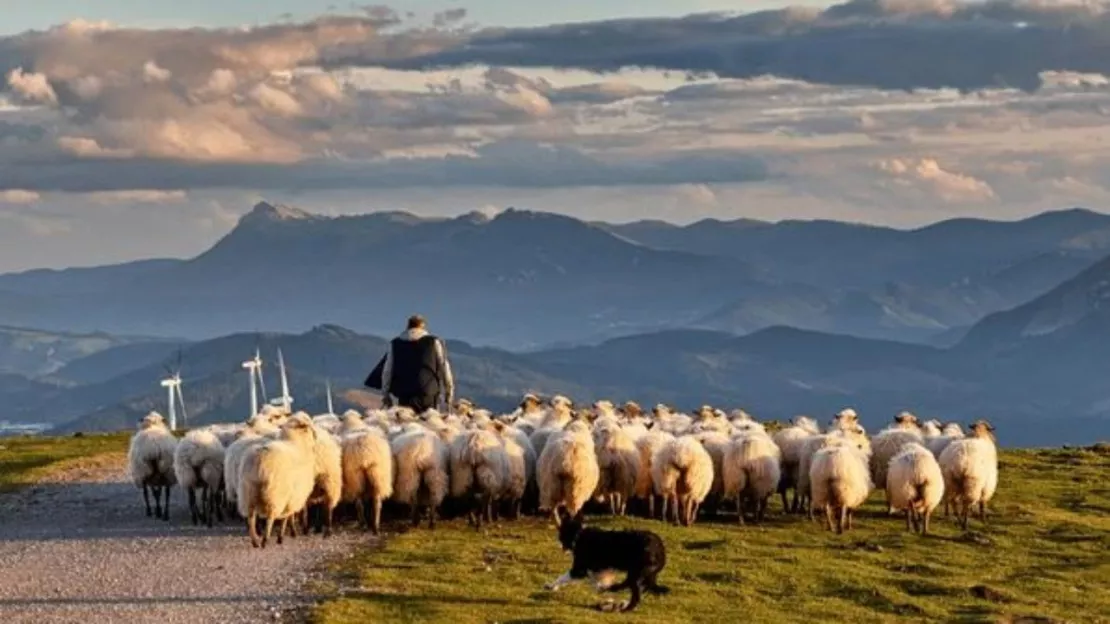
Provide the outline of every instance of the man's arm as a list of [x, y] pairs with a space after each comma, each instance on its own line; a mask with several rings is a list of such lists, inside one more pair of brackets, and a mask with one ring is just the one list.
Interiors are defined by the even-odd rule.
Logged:
[[388, 397], [390, 389], [393, 362], [392, 361], [392, 343], [389, 343], [387, 347], [387, 352], [385, 361], [383, 365], [382, 374], [382, 380], [381, 391], [383, 397]]
[[439, 367], [444, 400], [448, 407], [452, 405], [454, 397], [454, 383], [453, 374], [448, 360], [446, 355], [446, 351], [443, 340], [436, 340], [437, 350], [437, 356], [439, 360]]

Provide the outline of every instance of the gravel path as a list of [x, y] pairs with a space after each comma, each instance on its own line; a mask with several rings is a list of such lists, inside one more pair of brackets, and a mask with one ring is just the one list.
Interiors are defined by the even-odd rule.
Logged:
[[287, 540], [281, 547], [272, 543], [264, 550], [251, 548], [243, 526], [235, 522], [212, 528], [192, 527], [182, 491], [174, 489], [169, 523], [146, 517], [140, 491], [128, 482], [121, 457], [80, 465], [47, 483], [0, 497], [0, 622], [41, 624], [154, 622], [158, 624], [268, 622], [293, 620], [294, 611], [315, 599], [302, 591], [323, 561], [344, 556], [368, 538], [357, 531], [341, 531], [327, 541], [316, 535]]

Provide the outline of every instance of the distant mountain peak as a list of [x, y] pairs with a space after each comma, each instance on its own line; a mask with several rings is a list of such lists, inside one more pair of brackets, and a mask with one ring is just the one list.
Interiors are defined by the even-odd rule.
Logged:
[[241, 219], [239, 223], [249, 223], [299, 221], [322, 218], [321, 217], [298, 208], [281, 204], [273, 204], [266, 201], [260, 201]]

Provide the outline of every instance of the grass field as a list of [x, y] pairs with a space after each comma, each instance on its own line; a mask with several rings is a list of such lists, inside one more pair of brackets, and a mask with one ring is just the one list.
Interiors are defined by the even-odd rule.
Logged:
[[662, 534], [670, 560], [659, 580], [673, 590], [667, 597], [646, 596], [638, 611], [625, 615], [602, 614], [592, 609], [601, 598], [586, 584], [571, 585], [554, 594], [542, 588], [569, 567], [569, 555], [561, 554], [552, 524], [535, 519], [501, 523], [479, 533], [460, 520], [442, 524], [435, 532], [395, 525], [381, 547], [361, 552], [331, 570], [330, 580], [317, 589], [330, 596], [309, 617], [319, 624], [378, 622], [424, 622], [469, 623], [626, 621], [633, 622], [877, 622], [900, 621], [1033, 622], [1110, 622], [1110, 455], [1078, 450], [1005, 451], [1001, 458], [1001, 484], [986, 527], [973, 520], [970, 533], [960, 532], [951, 520], [936, 519], [933, 535], [924, 538], [906, 533], [903, 519], [887, 517], [879, 493], [874, 495], [851, 532], [838, 537], [805, 520], [775, 513], [763, 527], [737, 527], [733, 517], [687, 529], [636, 519], [588, 518], [593, 525], [649, 528]]
[[8, 491], [47, 478], [53, 472], [66, 469], [77, 463], [87, 463], [102, 457], [111, 455], [123, 457], [126, 453], [130, 434], [108, 434], [86, 435], [78, 437], [48, 437], [32, 436], [0, 438], [0, 492]]

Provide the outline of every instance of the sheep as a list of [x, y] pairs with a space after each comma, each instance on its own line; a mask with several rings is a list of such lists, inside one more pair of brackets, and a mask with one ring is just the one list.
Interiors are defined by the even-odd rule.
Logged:
[[[711, 457], [713, 473], [712, 484], [704, 503], [710, 515], [715, 516], [721, 502], [725, 496], [723, 465], [726, 451], [729, 444], [729, 436], [724, 432], [712, 429], [690, 434], [699, 441]], [[702, 423], [700, 423], [693, 428], [698, 430]], [[726, 425], [727, 421], [723, 420], [718, 421]]]
[[561, 432], [573, 418], [570, 400], [561, 396], [557, 396], [552, 399], [552, 407], [530, 437], [530, 441], [537, 454], [541, 456], [546, 445], [551, 437]]
[[588, 425], [579, 419], [567, 425], [564, 430], [551, 437], [540, 454], [537, 465], [537, 475], [540, 499], [540, 510], [552, 512], [556, 524], [560, 523], [559, 508], [565, 508], [570, 517], [575, 517], [597, 489], [600, 473], [592, 437]]
[[594, 429], [595, 450], [600, 473], [596, 495], [607, 497], [612, 515], [624, 516], [627, 502], [635, 493], [635, 487], [640, 468], [640, 455], [633, 438], [621, 427], [614, 423]]
[[[147, 517], [155, 516], [150, 507], [149, 492], [154, 491], [156, 517], [165, 521], [169, 521], [169, 508], [170, 490], [176, 482], [174, 471], [174, 456], [177, 440], [169, 430], [162, 416], [156, 412], [152, 412], [140, 420], [138, 430], [132, 437], [129, 444], [128, 461], [130, 476], [136, 486], [142, 489]], [[164, 509], [160, 499], [164, 489], [165, 494]]]
[[998, 476], [997, 451], [993, 435], [994, 428], [989, 422], [981, 420], [972, 425], [968, 437], [952, 441], [941, 454], [939, 461], [944, 480], [945, 502], [954, 506], [959, 524], [966, 531], [968, 527], [968, 518], [973, 506], [977, 504], [980, 522], [986, 523], [986, 504], [990, 502], [997, 488]]
[[365, 425], [358, 427], [345, 417], [344, 424], [346, 432], [340, 442], [342, 473], [342, 499], [346, 502], [355, 503], [360, 526], [376, 535], [380, 535], [381, 512], [383, 502], [393, 495], [394, 481], [393, 459], [390, 444], [378, 428]]
[[737, 502], [738, 522], [743, 525], [745, 509], [751, 509], [755, 522], [761, 523], [765, 516], [768, 498], [778, 489], [781, 477], [781, 450], [765, 432], [758, 430], [751, 430], [733, 437], [726, 447], [723, 462], [723, 485], [726, 497], [735, 498]]
[[[316, 431], [309, 418], [299, 414], [287, 419], [276, 439], [271, 439], [249, 448], [243, 458], [240, 473], [240, 485], [237, 502], [240, 515], [246, 518], [252, 546], [265, 548], [276, 520], [282, 522], [276, 541], [281, 545], [286, 529], [292, 526], [293, 535], [297, 533], [296, 524], [288, 522], [303, 510], [313, 490], [315, 482], [314, 450]], [[258, 516], [266, 517], [265, 529], [259, 537]]]
[[[534, 499], [538, 497], [536, 490], [535, 477], [537, 458], [528, 437], [523, 431], [500, 422], [495, 422], [491, 425], [500, 438], [505, 452], [507, 472], [502, 496], [508, 501], [513, 512], [513, 520], [520, 517], [523, 503], [526, 498]], [[529, 501], [530, 506], [534, 503]]]
[[341, 423], [339, 418], [337, 415], [330, 413], [323, 413], [312, 418], [314, 425], [319, 428], [329, 433], [334, 434], [339, 428]]
[[851, 408], [845, 408], [837, 413], [830, 421], [830, 429], [836, 429], [851, 430], [857, 427], [863, 429], [859, 422], [859, 417], [857, 412]]
[[493, 506], [502, 494], [509, 471], [508, 460], [501, 438], [492, 431], [484, 429], [473, 429], [457, 436], [449, 449], [450, 483], [451, 496], [467, 504], [468, 520], [476, 529], [480, 529], [484, 518], [486, 522], [493, 523]]
[[[820, 433], [817, 423], [811, 418], [804, 416], [796, 416], [792, 425], [773, 434], [772, 439], [781, 452], [781, 477], [777, 492], [781, 495], [784, 512], [790, 511], [797, 512], [799, 508], [800, 502], [798, 487], [801, 456], [805, 446], [805, 440], [809, 437]], [[786, 492], [793, 489], [793, 499], [791, 504], [788, 508]]]
[[410, 506], [413, 527], [419, 526], [422, 506], [428, 509], [429, 516], [429, 529], [435, 530], [437, 511], [447, 495], [449, 485], [448, 468], [448, 449], [440, 436], [413, 423], [400, 435], [393, 439], [390, 445], [394, 464], [394, 481], [393, 496], [398, 502]]
[[658, 494], [652, 474], [654, 457], [658, 450], [674, 439], [672, 435], [664, 431], [653, 429], [635, 441], [640, 457], [640, 465], [634, 492], [635, 497], [642, 500], [647, 500], [648, 518], [654, 518], [656, 498]]
[[239, 432], [246, 427], [242, 424], [214, 424], [207, 427], [217, 438], [225, 449], [239, 437]]
[[[225, 449], [215, 434], [210, 429], [197, 429], [188, 432], [177, 444], [174, 454], [173, 466], [176, 480], [187, 493], [191, 518], [193, 525], [203, 522], [209, 527], [213, 527], [213, 515], [217, 515], [220, 521], [223, 521], [222, 505], [217, 505], [217, 496], [221, 494], [224, 487], [224, 467]], [[202, 496], [201, 505], [198, 510], [196, 494], [199, 488]]]
[[690, 417], [686, 415], [673, 412], [668, 406], [661, 404], [657, 404], [653, 409], [653, 416], [656, 428], [671, 434], [672, 435], [683, 435], [693, 422]]
[[870, 458], [870, 468], [872, 480], [876, 487], [885, 488], [887, 480], [887, 470], [891, 459], [898, 454], [904, 445], [910, 443], [923, 443], [923, 438], [918, 427], [918, 421], [915, 415], [908, 412], [901, 412], [894, 418], [895, 424], [879, 432], [871, 441], [872, 451]]
[[697, 439], [691, 436], [681, 436], [661, 447], [652, 460], [652, 476], [657, 491], [663, 498], [663, 518], [667, 517], [668, 502], [674, 511], [674, 521], [688, 527], [695, 522], [699, 506], [705, 499], [713, 484], [713, 461], [709, 453]]
[[314, 425], [315, 430], [314, 455], [314, 486], [305, 508], [306, 517], [315, 510], [315, 530], [318, 534], [322, 531], [325, 538], [331, 536], [334, 511], [342, 497], [343, 484], [342, 453], [339, 443], [331, 433], [318, 425]]
[[828, 445], [816, 452], [809, 468], [809, 477], [812, 490], [812, 504], [814, 508], [824, 510], [827, 530], [835, 530], [838, 535], [851, 528], [854, 510], [865, 502], [873, 486], [869, 472], [867, 455], [848, 438], [838, 436], [830, 438]]
[[939, 464], [931, 452], [919, 443], [911, 442], [903, 446], [900, 452], [890, 460], [885, 489], [889, 506], [894, 509], [906, 512], [906, 529], [915, 532], [919, 530], [923, 536], [928, 533], [930, 516], [941, 501], [944, 493], [944, 480]]
[[621, 409], [622, 423], [622, 429], [635, 441], [639, 440], [642, 436], [646, 435], [653, 424], [645, 421], [642, 408], [635, 402], [629, 401], [624, 404]]
[[931, 431], [925, 435], [925, 444], [937, 459], [944, 450], [953, 440], [964, 438], [964, 432], [958, 423], [954, 422], [950, 422], [938, 428], [938, 430], [934, 436]]
[[812, 490], [809, 474], [814, 456], [817, 451], [832, 443], [834, 440], [847, 439], [868, 456], [870, 452], [869, 441], [862, 427], [843, 425], [847, 428], [835, 428], [825, 434], [812, 436], [806, 439], [800, 455], [799, 470], [798, 492], [802, 507], [812, 520], [813, 515]]
[[225, 449], [223, 470], [226, 502], [228, 515], [238, 515], [238, 492], [241, 481], [239, 477], [242, 465], [242, 461], [248, 449], [267, 440], [276, 438], [280, 430], [271, 423], [269, 418], [260, 415], [252, 418], [245, 427], [238, 431], [236, 439], [230, 444]]

